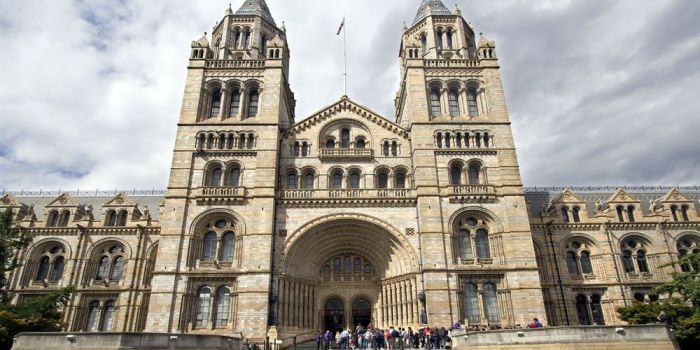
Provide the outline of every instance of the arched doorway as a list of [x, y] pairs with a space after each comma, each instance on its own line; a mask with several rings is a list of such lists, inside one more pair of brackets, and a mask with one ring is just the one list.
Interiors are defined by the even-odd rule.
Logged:
[[325, 304], [324, 310], [325, 328], [326, 330], [330, 330], [331, 332], [342, 331], [344, 327], [344, 304], [342, 300], [335, 298], [328, 300]]
[[357, 298], [352, 304], [352, 324], [354, 329], [359, 325], [366, 328], [371, 321], [371, 305], [369, 301], [363, 298]]

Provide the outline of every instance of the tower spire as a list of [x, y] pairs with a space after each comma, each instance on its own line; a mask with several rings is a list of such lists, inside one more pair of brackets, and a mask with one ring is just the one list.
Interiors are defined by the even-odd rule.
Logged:
[[442, 1], [438, 0], [423, 0], [421, 3], [414, 20], [413, 25], [420, 21], [426, 17], [433, 15], [452, 15], [452, 12], [446, 7]]
[[271, 23], [276, 26], [274, 19], [271, 14], [268, 6], [264, 0], [245, 0], [242, 6], [236, 11], [235, 15], [258, 15], [269, 21]]

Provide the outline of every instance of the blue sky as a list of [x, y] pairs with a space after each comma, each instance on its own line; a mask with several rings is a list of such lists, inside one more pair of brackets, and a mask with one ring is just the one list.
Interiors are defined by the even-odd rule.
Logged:
[[[700, 184], [700, 98], [700, 20], [700, 2], [691, 0], [539, 0], [459, 0], [463, 14], [476, 30], [497, 41], [502, 73], [525, 185], [665, 185]], [[217, 0], [0, 0], [0, 44], [3, 48], [0, 63], [0, 188], [27, 189], [162, 188], [166, 187], [190, 43], [220, 20], [229, 2]], [[393, 98], [399, 84], [398, 48], [402, 23], [412, 21], [420, 0], [371, 1], [367, 0], [267, 0], [277, 24], [286, 23], [292, 57], [291, 84], [298, 100], [297, 115], [298, 121], [341, 96], [342, 46], [335, 34], [342, 17], [347, 17], [350, 85], [349, 97], [393, 119]], [[451, 10], [455, 1], [444, 2]]]

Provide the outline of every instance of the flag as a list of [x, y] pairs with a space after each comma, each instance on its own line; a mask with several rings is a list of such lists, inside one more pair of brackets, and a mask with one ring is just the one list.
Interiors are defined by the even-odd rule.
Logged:
[[337, 32], [337, 36], [338, 34], [339, 36], [342, 31], [345, 25], [345, 18], [343, 18], [343, 21], [341, 23], [339, 28]]

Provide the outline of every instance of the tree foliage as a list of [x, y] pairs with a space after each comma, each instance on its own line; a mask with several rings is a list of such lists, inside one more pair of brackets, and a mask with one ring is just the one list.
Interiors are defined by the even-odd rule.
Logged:
[[0, 213], [0, 298], [0, 305], [7, 304], [7, 274], [19, 266], [16, 256], [17, 252], [26, 247], [30, 243], [31, 238], [23, 234], [17, 225], [14, 223], [12, 210], [8, 208], [3, 212]]
[[673, 329], [673, 333], [682, 349], [700, 349], [700, 254], [692, 254], [681, 257], [678, 262], [670, 265], [683, 267], [684, 272], [674, 273], [672, 280], [656, 288], [654, 292], [668, 298], [648, 303], [636, 302], [629, 306], [617, 309], [621, 319], [631, 324], [666, 323]]

